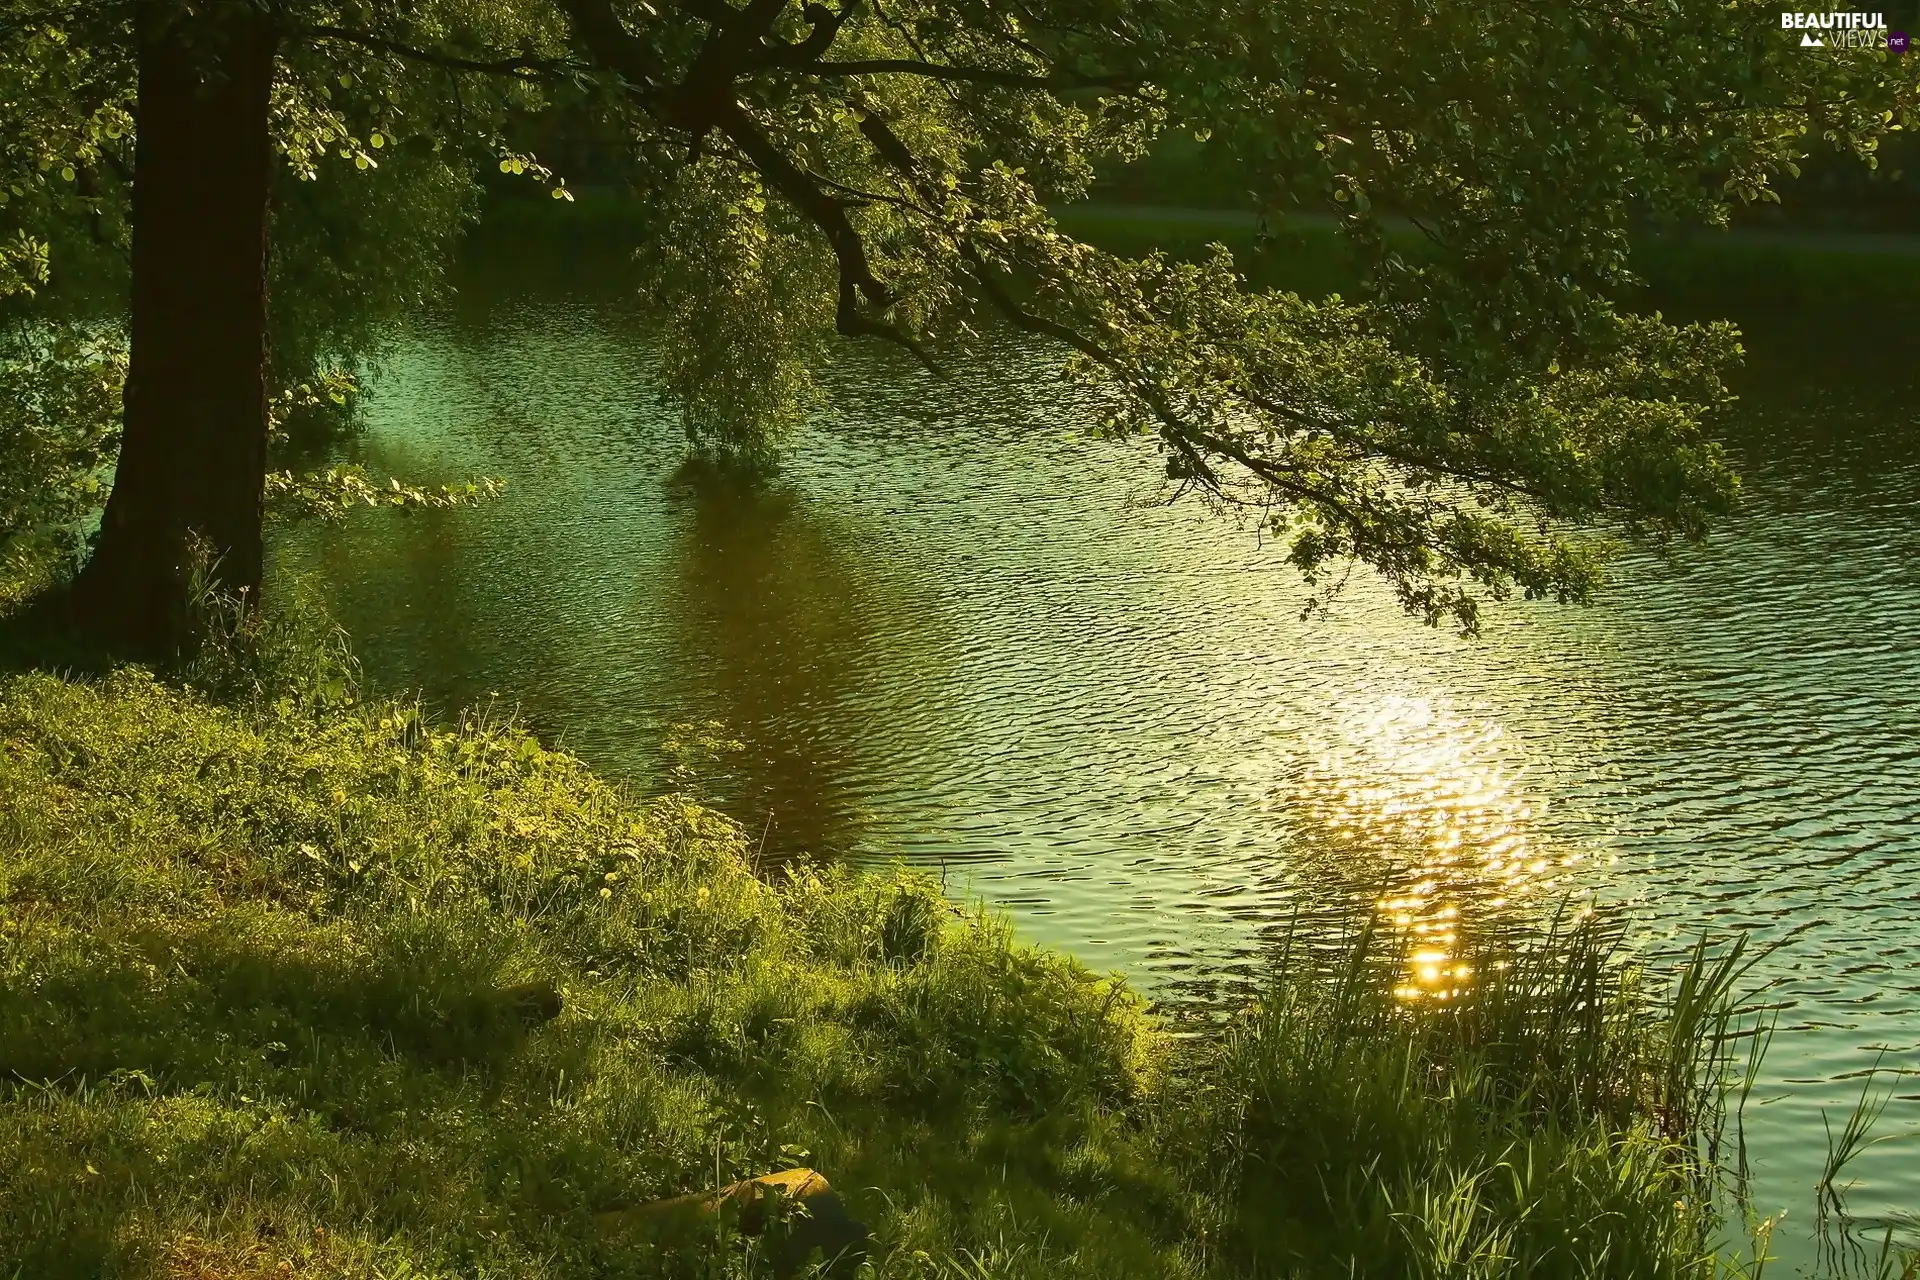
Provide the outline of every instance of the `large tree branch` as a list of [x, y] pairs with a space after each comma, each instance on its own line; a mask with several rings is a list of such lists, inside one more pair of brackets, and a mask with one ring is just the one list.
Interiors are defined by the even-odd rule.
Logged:
[[994, 270], [974, 246], [962, 240], [959, 246], [960, 255], [973, 267], [976, 280], [992, 305], [1007, 320], [1022, 331], [1053, 338], [1114, 373], [1125, 386], [1145, 401], [1161, 424], [1161, 441], [1181, 455], [1192, 477], [1216, 493], [1222, 488], [1218, 474], [1193, 445], [1191, 429], [1156, 388], [1140, 386], [1136, 379], [1129, 378], [1125, 362], [1098, 342], [1068, 325], [1052, 320], [1020, 305], [996, 277]]
[[714, 124], [742, 152], [771, 187], [789, 201], [824, 234], [836, 258], [839, 279], [835, 326], [842, 335], [875, 337], [907, 349], [932, 371], [939, 371], [920, 343], [896, 326], [865, 314], [861, 302], [883, 309], [893, 301], [885, 285], [873, 274], [863, 241], [848, 217], [845, 202], [827, 193], [761, 129], [738, 103], [729, 98], [717, 113]]
[[[1302, 469], [1256, 452], [1228, 434], [1206, 430], [1181, 415], [1158, 387], [1140, 378], [1123, 359], [1086, 333], [1037, 313], [1017, 303], [973, 245], [962, 243], [959, 252], [974, 267], [975, 277], [987, 299], [1003, 317], [1023, 331], [1056, 340], [1108, 370], [1132, 394], [1144, 402], [1160, 425], [1160, 440], [1184, 461], [1186, 474], [1213, 495], [1233, 501], [1211, 458], [1230, 461], [1287, 500], [1320, 504], [1357, 529], [1365, 525], [1368, 516], [1354, 505], [1373, 506], [1364, 494], [1339, 493], [1305, 479]], [[1403, 452], [1338, 425], [1319, 421], [1259, 393], [1242, 392], [1250, 405], [1283, 420], [1320, 429], [1352, 448], [1413, 467], [1450, 472], [1536, 501], [1542, 496], [1505, 477]]]
[[757, 60], [761, 66], [804, 66], [822, 57], [832, 45], [843, 25], [858, 10], [859, 0], [844, 0], [841, 7], [836, 13], [817, 3], [808, 3], [802, 13], [812, 28], [806, 38], [794, 44], [771, 43]]
[[708, 34], [672, 96], [676, 123], [692, 135], [695, 148], [714, 125], [724, 105], [736, 101], [736, 83], [760, 49], [789, 0], [750, 0], [742, 10], [721, 3], [719, 15], [710, 22]]
[[728, 4], [721, 18], [711, 24], [710, 31], [687, 74], [687, 86], [716, 82], [731, 83], [746, 66], [771, 31], [774, 23], [786, 6], [789, 0], [749, 0], [744, 9], [734, 9]]
[[607, 0], [557, 0], [558, 6], [567, 16], [576, 37], [594, 59], [628, 81], [630, 92], [643, 86], [653, 90], [661, 87], [665, 73], [650, 46], [626, 29]]

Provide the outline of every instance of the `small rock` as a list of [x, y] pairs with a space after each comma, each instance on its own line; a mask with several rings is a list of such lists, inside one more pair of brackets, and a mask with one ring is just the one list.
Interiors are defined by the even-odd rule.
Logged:
[[[737, 1212], [737, 1229], [746, 1235], [769, 1235], [769, 1256], [777, 1276], [788, 1277], [797, 1273], [817, 1249], [829, 1265], [828, 1274], [851, 1274], [865, 1255], [869, 1233], [865, 1225], [852, 1218], [826, 1179], [814, 1170], [801, 1168], [766, 1175], [717, 1188], [596, 1215], [596, 1224], [604, 1235], [637, 1231], [658, 1234], [687, 1230], [712, 1213]], [[793, 1207], [782, 1214], [775, 1207], [783, 1201]], [[778, 1225], [769, 1232], [770, 1219]]]
[[497, 994], [503, 1004], [518, 1013], [523, 1022], [531, 1026], [541, 1025], [558, 1017], [563, 1007], [563, 998], [551, 982], [539, 981], [501, 989]]

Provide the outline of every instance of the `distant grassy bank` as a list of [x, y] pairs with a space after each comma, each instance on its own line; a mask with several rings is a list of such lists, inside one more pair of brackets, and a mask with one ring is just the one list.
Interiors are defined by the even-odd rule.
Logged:
[[595, 1214], [800, 1163], [825, 1172], [874, 1235], [862, 1275], [878, 1277], [1703, 1276], [1718, 1273], [1698, 1145], [1712, 1127], [1728, 970], [1704, 961], [1675, 989], [1637, 971], [1590, 930], [1486, 958], [1469, 999], [1439, 1011], [1396, 1001], [1404, 956], [1364, 940], [1335, 972], [1278, 957], [1265, 1003], [1213, 1038], [1177, 1042], [1124, 984], [1013, 941], [1004, 921], [948, 903], [917, 874], [759, 873], [741, 830], [690, 800], [633, 798], [486, 713], [437, 725], [408, 703], [361, 697], [340, 645], [265, 630], [168, 680], [134, 667], [83, 680], [27, 669], [0, 678], [0, 1277], [742, 1276], [770, 1274], [760, 1243], [709, 1226], [661, 1239], [608, 1228]]
[[[1647, 282], [1639, 302], [1689, 317], [1800, 309], [1877, 315], [1920, 309], [1920, 236], [1805, 232], [1699, 232], [1681, 237], [1645, 238], [1635, 245], [1634, 268]], [[1252, 216], [1223, 211], [1115, 205], [1085, 205], [1060, 211], [1063, 228], [1110, 251], [1134, 256], [1158, 249], [1180, 257], [1196, 257], [1210, 242], [1226, 243], [1252, 282], [1317, 297], [1334, 292], [1352, 293], [1360, 281], [1348, 250], [1331, 222], [1302, 220], [1285, 226], [1274, 239], [1262, 240]]]
[[[1920, 236], [1747, 230], [1724, 233], [1698, 231], [1682, 236], [1643, 239], [1635, 245], [1634, 268], [1648, 283], [1634, 303], [1686, 318], [1719, 318], [1813, 311], [1844, 319], [1855, 316], [1897, 320], [1920, 310]], [[1226, 244], [1251, 282], [1320, 298], [1334, 292], [1353, 294], [1359, 282], [1349, 251], [1330, 220], [1296, 220], [1264, 240], [1253, 216], [1232, 211], [1118, 204], [1086, 204], [1057, 211], [1063, 229], [1105, 249], [1134, 257], [1157, 249], [1185, 259], [1198, 257], [1214, 241]], [[609, 193], [584, 193], [576, 204], [512, 198], [494, 203], [473, 242], [474, 250], [493, 259], [522, 260], [531, 254], [542, 274], [566, 273], [571, 263], [604, 285], [607, 261], [631, 251], [641, 234], [631, 203]]]

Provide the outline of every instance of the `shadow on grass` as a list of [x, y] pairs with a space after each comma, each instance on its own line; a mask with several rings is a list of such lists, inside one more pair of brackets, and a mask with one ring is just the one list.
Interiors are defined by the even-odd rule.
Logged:
[[64, 582], [51, 581], [10, 604], [0, 603], [0, 675], [39, 670], [84, 677], [102, 675], [126, 657], [78, 625], [74, 617], [69, 587]]

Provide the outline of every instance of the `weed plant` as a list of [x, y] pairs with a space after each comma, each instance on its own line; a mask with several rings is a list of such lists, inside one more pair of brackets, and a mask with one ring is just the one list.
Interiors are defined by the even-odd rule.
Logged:
[[1340, 967], [1277, 952], [1270, 995], [1222, 1036], [1176, 1042], [1123, 983], [1015, 941], [1004, 919], [949, 904], [923, 875], [801, 868], [758, 876], [740, 828], [684, 797], [629, 796], [489, 711], [440, 725], [404, 701], [363, 698], [337, 636], [241, 619], [170, 678], [129, 666], [86, 680], [27, 670], [0, 682], [0, 1277], [740, 1277], [770, 1273], [757, 1243], [716, 1232], [660, 1243], [609, 1232], [595, 1214], [802, 1162], [825, 1172], [874, 1235], [863, 1273], [872, 1277], [1704, 1276], [1716, 1273], [1710, 1139], [1726, 1088], [1738, 952], [1697, 951], [1672, 984], [1640, 970], [1592, 923], [1487, 952], [1470, 992], [1444, 1009], [1410, 1005], [1393, 991], [1403, 963], [1389, 940], [1360, 932]]
[[1247, 1273], [1334, 1274], [1343, 1263], [1359, 1275], [1438, 1276], [1710, 1275], [1716, 1197], [1715, 1150], [1736, 1029], [1733, 995], [1742, 949], [1695, 950], [1671, 987], [1660, 989], [1621, 955], [1618, 930], [1590, 917], [1544, 936], [1481, 941], [1473, 986], [1444, 1003], [1412, 1003], [1397, 989], [1407, 971], [1398, 945], [1361, 933], [1335, 972], [1288, 967], [1209, 1066], [1214, 1082], [1212, 1147], [1229, 1155], [1228, 1196], [1237, 1228], [1231, 1252]]

